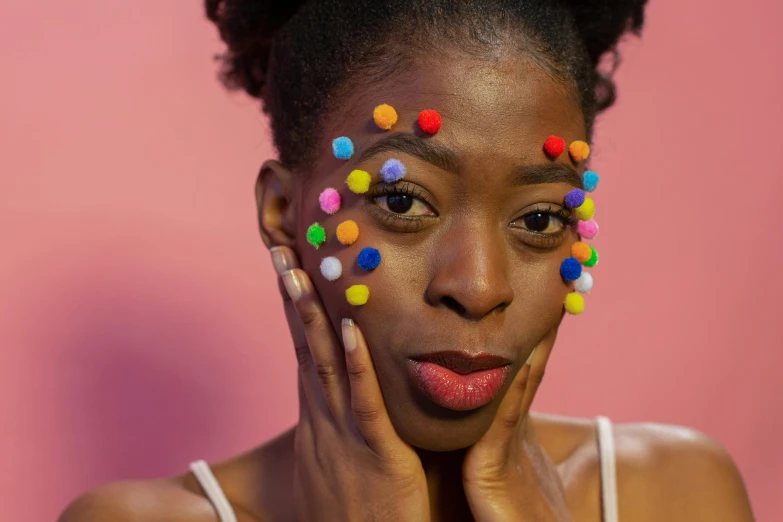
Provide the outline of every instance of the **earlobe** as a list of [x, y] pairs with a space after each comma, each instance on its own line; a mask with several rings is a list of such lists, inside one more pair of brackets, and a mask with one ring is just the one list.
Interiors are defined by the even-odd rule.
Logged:
[[259, 227], [262, 238], [267, 247], [282, 246], [295, 247], [296, 213], [294, 191], [294, 174], [276, 160], [268, 160], [262, 165], [257, 178], [255, 188]]

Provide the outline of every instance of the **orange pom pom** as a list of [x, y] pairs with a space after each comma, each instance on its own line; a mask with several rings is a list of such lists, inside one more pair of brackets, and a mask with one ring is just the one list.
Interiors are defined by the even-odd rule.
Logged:
[[572, 257], [576, 258], [579, 262], [583, 264], [592, 257], [592, 250], [589, 245], [583, 242], [577, 242], [572, 245], [571, 249], [571, 253]]
[[336, 232], [337, 237], [339, 242], [344, 245], [351, 245], [358, 239], [359, 233], [358, 225], [352, 220], [346, 220], [338, 225]]
[[590, 152], [590, 148], [588, 144], [583, 141], [577, 140], [572, 143], [569, 147], [569, 153], [574, 162], [580, 162], [586, 160], [589, 156]]
[[394, 108], [387, 104], [382, 104], [374, 109], [373, 115], [374, 121], [378, 127], [384, 130], [390, 130], [393, 125], [397, 122], [398, 116]]

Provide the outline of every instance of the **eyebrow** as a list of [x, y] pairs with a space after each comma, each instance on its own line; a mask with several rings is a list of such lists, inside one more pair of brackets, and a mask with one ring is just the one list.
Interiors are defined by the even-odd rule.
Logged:
[[530, 185], [554, 183], [568, 183], [578, 188], [582, 188], [582, 180], [579, 174], [575, 170], [564, 164], [555, 162], [546, 164], [526, 165], [518, 168], [514, 180], [514, 186], [525, 185]]

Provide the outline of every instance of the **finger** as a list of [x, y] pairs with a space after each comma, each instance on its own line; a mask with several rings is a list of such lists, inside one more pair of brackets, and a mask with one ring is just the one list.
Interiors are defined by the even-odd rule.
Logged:
[[518, 427], [522, 414], [522, 405], [528, 381], [529, 373], [531, 368], [529, 364], [525, 363], [514, 378], [496, 413], [495, 417], [489, 429], [479, 442], [487, 448], [494, 448], [498, 452], [498, 457], [504, 458], [510, 447], [510, 442]]
[[533, 354], [531, 354], [532, 360], [528, 363], [530, 366], [530, 371], [524, 397], [521, 408], [521, 415], [527, 415], [540, 385], [543, 380], [545, 374], [546, 366], [554, 344], [553, 342], [547, 342], [536, 347]]

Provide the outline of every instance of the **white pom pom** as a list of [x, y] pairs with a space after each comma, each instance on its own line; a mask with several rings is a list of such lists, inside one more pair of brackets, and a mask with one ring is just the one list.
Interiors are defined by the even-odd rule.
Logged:
[[585, 294], [589, 294], [592, 289], [593, 285], [593, 278], [590, 273], [583, 270], [581, 275], [575, 282], [575, 291]]
[[341, 277], [342, 273], [342, 265], [339, 259], [335, 257], [332, 256], [323, 258], [321, 263], [320, 268], [322, 274], [326, 279], [330, 281], [334, 281]]

